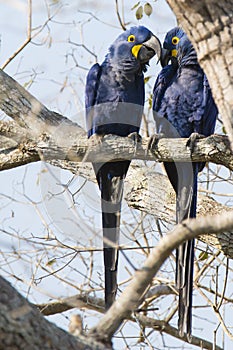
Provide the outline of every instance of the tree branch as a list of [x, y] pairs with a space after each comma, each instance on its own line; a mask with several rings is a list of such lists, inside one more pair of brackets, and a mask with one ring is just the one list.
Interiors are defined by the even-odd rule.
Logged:
[[[172, 160], [173, 156], [184, 161], [188, 160], [189, 152], [186, 147], [186, 139], [164, 139], [160, 140], [156, 149], [147, 151], [149, 138], [142, 139], [136, 150], [132, 140], [111, 135], [105, 137], [103, 143], [97, 147], [90, 144], [87, 139], [84, 131], [79, 126], [62, 123], [62, 127], [49, 127], [51, 134], [44, 133], [37, 137], [36, 142], [30, 130], [23, 128], [12, 122], [0, 122], [0, 135], [5, 135], [0, 138], [0, 170], [10, 169], [22, 165], [41, 160], [47, 161], [87, 178], [93, 180], [95, 176], [89, 177], [93, 173], [90, 166], [76, 162], [101, 161], [123, 158], [130, 159], [136, 158], [154, 160]], [[168, 222], [174, 222], [175, 212], [175, 197], [174, 192], [166, 176], [147, 170], [140, 163], [140, 167], [131, 167], [126, 180], [126, 199], [129, 206], [148, 213]], [[228, 139], [224, 136], [215, 135], [199, 141], [191, 159], [200, 160], [207, 159], [227, 165], [230, 170], [233, 166], [233, 157], [231, 151], [227, 148], [229, 144]], [[227, 256], [233, 259], [233, 246], [230, 231], [220, 235], [207, 235], [200, 238], [223, 252]], [[198, 214], [203, 215], [209, 212], [214, 213], [232, 210], [222, 205], [207, 196], [201, 196], [198, 205]], [[157, 206], [153, 204], [156, 197]]]
[[[91, 330], [91, 334], [98, 337], [99, 340], [109, 341], [120, 326], [125, 318], [129, 317], [133, 311], [137, 309], [141, 303], [148, 288], [153, 278], [160, 269], [162, 265], [172, 252], [176, 248], [183, 242], [199, 236], [199, 235], [211, 232], [216, 234], [233, 229], [233, 212], [213, 216], [209, 215], [203, 218], [199, 218], [186, 220], [181, 224], [177, 225], [173, 231], [162, 238], [146, 260], [142, 268], [135, 273], [132, 280], [120, 296], [95, 327]], [[200, 342], [199, 347], [203, 346]], [[187, 340], [185, 335], [184, 340]]]
[[32, 135], [37, 135], [41, 133], [45, 128], [47, 129], [49, 125], [58, 125], [63, 122], [64, 123], [72, 124], [68, 119], [55, 112], [49, 110], [18, 83], [15, 80], [0, 69], [0, 109], [10, 117], [16, 121], [20, 126], [31, 129]]
[[[19, 140], [21, 131], [21, 141], [26, 135], [26, 140], [21, 143], [18, 150], [14, 149], [10, 151], [3, 148], [0, 156], [3, 156], [2, 163], [0, 157], [0, 170], [9, 169], [16, 166], [13, 163], [16, 157], [20, 166], [20, 154], [24, 164], [41, 159], [45, 161], [55, 159], [59, 160], [86, 161], [105, 161], [115, 159], [143, 159], [159, 161], [207, 161], [224, 165], [233, 171], [233, 157], [227, 137], [215, 135], [205, 139], [197, 141], [195, 149], [192, 155], [186, 145], [186, 139], [161, 139], [158, 143], [157, 148], [148, 150], [148, 137], [138, 144], [136, 149], [133, 141], [127, 138], [120, 138], [116, 136], [106, 136], [101, 146], [93, 147], [87, 140], [85, 131], [67, 118], [49, 110], [19, 84], [4, 72], [0, 70], [0, 109], [17, 122], [23, 129], [17, 131]], [[7, 135], [5, 122], [0, 127], [2, 135], [10, 137], [11, 134]]]
[[27, 33], [27, 37], [23, 43], [5, 62], [1, 67], [1, 69], [4, 69], [19, 53], [31, 42], [32, 24], [32, 0], [28, 0], [28, 24]]
[[[167, 176], [141, 166], [134, 166], [132, 165], [126, 178], [125, 185], [125, 198], [129, 206], [152, 215], [156, 218], [171, 223], [175, 224], [176, 210], [176, 204], [175, 193], [167, 177]], [[221, 250], [224, 254], [226, 256], [233, 259], [233, 250], [232, 231], [227, 231], [219, 234], [210, 233], [199, 237], [200, 240], [217, 249]], [[221, 213], [232, 213], [233, 209], [218, 202], [209, 196], [198, 193], [197, 210], [198, 216], [204, 217], [209, 214], [214, 215]]]
[[32, 348], [36, 350], [45, 349], [52, 349], [61, 350], [68, 349], [73, 350], [77, 349], [84, 350], [104, 350], [112, 348], [97, 342], [93, 338], [82, 336], [74, 337], [46, 320], [34, 306], [26, 301], [7, 281], [0, 277], [0, 287], [1, 291], [0, 296], [0, 343], [2, 349], [23, 349], [28, 350]]
[[96, 297], [93, 297], [88, 294], [79, 294], [71, 297], [65, 298], [51, 303], [47, 303], [41, 304], [36, 305], [44, 315], [52, 315], [66, 311], [75, 308], [85, 308], [89, 310], [92, 310], [103, 313], [105, 312], [105, 304], [104, 300]]
[[[213, 135], [207, 138], [197, 141], [194, 151], [191, 156], [189, 149], [186, 146], [187, 139], [161, 139], [158, 143], [155, 149], [148, 149], [149, 138], [145, 138], [135, 146], [134, 142], [128, 138], [124, 138], [113, 135], [104, 136], [102, 144], [94, 145], [88, 141], [83, 129], [75, 125], [62, 124], [58, 127], [50, 127], [45, 131], [40, 134], [35, 135], [31, 132], [26, 134], [26, 129], [10, 130], [8, 135], [7, 131], [6, 122], [0, 122], [0, 134], [8, 137], [12, 136], [16, 139], [21, 139], [21, 142], [11, 149], [2, 147], [0, 151], [0, 170], [10, 169], [16, 166], [14, 163], [16, 153], [18, 158], [17, 166], [25, 164], [27, 158], [28, 163], [40, 160], [48, 161], [55, 160], [65, 160], [79, 162], [104, 162], [112, 160], [127, 159], [131, 160], [134, 159], [149, 160], [162, 162], [181, 161], [189, 162], [193, 161], [196, 162], [205, 161], [223, 165], [233, 171], [233, 154], [230, 149], [229, 143], [227, 137], [219, 135]], [[22, 164], [19, 163], [22, 159]]]
[[[95, 297], [90, 296], [88, 292], [85, 294], [78, 294], [71, 297], [65, 298], [60, 299], [54, 302], [38, 304], [34, 306], [38, 307], [42, 314], [47, 316], [52, 315], [66, 311], [75, 308], [93, 310], [101, 313], [105, 313], [105, 303], [103, 299]], [[151, 298], [155, 299], [161, 296], [175, 294], [179, 293], [178, 292], [175, 286], [170, 287], [169, 285], [165, 284], [159, 284], [150, 289], [146, 294], [146, 298]]]
[[[145, 327], [152, 328], [157, 331], [165, 333], [178, 339], [181, 340], [188, 342], [186, 337], [185, 336], [183, 340], [179, 335], [179, 332], [177, 328], [174, 327], [163, 321], [153, 319], [153, 318], [147, 316], [141, 315], [136, 314], [135, 317], [142, 327]], [[200, 347], [202, 349], [212, 350], [214, 345], [210, 342], [204, 339], [197, 337], [193, 335], [190, 344]], [[222, 348], [216, 345], [214, 350], [223, 350]]]
[[[101, 313], [105, 312], [104, 304], [104, 300], [96, 297], [91, 297], [88, 294], [84, 295], [77, 295], [54, 302], [36, 305], [44, 315], [51, 315], [69, 310], [75, 308], [84, 308], [89, 310], [93, 310]], [[180, 338], [178, 330], [164, 321], [155, 319], [141, 314], [142, 313], [136, 313], [128, 317], [128, 320], [134, 322], [139, 322], [142, 328], [143, 327], [151, 328], [159, 332], [163, 332], [180, 340]], [[167, 285], [158, 285], [151, 289], [146, 295], [146, 297], [154, 298], [157, 297], [175, 293], [175, 287], [172, 288]], [[213, 344], [210, 342], [198, 337], [193, 336], [191, 344], [198, 346], [201, 344], [204, 349], [212, 350]], [[217, 345], [216, 350], [222, 350]]]

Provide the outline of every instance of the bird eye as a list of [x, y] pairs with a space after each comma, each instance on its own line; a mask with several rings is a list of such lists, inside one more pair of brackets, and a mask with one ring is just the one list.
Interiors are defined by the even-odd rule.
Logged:
[[134, 42], [135, 40], [135, 36], [133, 35], [129, 35], [127, 40], [129, 41], [127, 42]]
[[180, 39], [176, 36], [175, 35], [172, 39], [172, 43], [173, 45], [177, 45]]

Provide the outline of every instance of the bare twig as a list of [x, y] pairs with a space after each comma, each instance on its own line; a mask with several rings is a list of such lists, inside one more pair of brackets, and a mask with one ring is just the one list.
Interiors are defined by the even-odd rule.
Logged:
[[218, 308], [212, 302], [207, 296], [201, 289], [197, 287], [199, 291], [202, 296], [207, 302], [211, 307], [219, 321], [224, 331], [228, 336], [231, 339], [233, 339], [233, 335], [230, 331], [226, 325], [224, 320]]
[[[3, 64], [0, 68], [3, 70], [22, 50], [35, 38], [47, 27], [48, 31], [49, 31], [48, 23], [55, 17], [60, 10], [61, 10], [62, 6], [58, 7], [56, 11], [52, 14], [51, 15], [49, 9], [47, 6], [48, 16], [48, 17], [44, 23], [40, 26], [36, 28], [32, 28], [32, 0], [28, 0], [28, 18], [27, 33], [27, 37], [24, 42], [20, 46]], [[34, 34], [32, 34], [33, 32], [34, 30]]]
[[21, 296], [7, 281], [0, 277], [0, 285], [1, 289], [0, 302], [0, 321], [1, 343], [1, 348], [3, 349], [12, 348], [10, 349], [28, 348], [28, 344], [33, 344], [34, 349], [55, 349], [60, 350], [65, 349], [76, 350], [74, 349], [91, 350], [104, 350], [112, 348], [112, 347], [98, 343], [84, 335], [75, 337], [62, 330], [46, 320], [33, 305], [28, 303], [28, 301]]
[[232, 213], [213, 216], [209, 215], [204, 218], [201, 218], [186, 220], [181, 224], [177, 225], [175, 229], [169, 234], [162, 238], [156, 248], [154, 249], [146, 260], [142, 269], [137, 270], [130, 284], [125, 289], [121, 296], [116, 301], [96, 326], [90, 331], [94, 336], [98, 335], [99, 338], [105, 341], [110, 340], [125, 318], [129, 317], [132, 311], [138, 308], [144, 298], [144, 294], [153, 278], [159, 270], [161, 266], [174, 249], [178, 247], [183, 241], [191, 239], [201, 234], [212, 232], [217, 233], [227, 230], [233, 230], [233, 213]]
[[228, 279], [228, 275], [229, 269], [228, 270], [229, 264], [229, 260], [227, 257], [227, 263], [226, 270], [225, 274], [224, 283], [223, 289], [220, 301], [219, 301], [217, 305], [216, 303], [216, 308], [219, 312], [219, 310], [222, 305], [225, 295], [227, 284]]
[[28, 0], [28, 20], [27, 33], [27, 37], [25, 41], [20, 46], [3, 64], [1, 67], [1, 69], [4, 69], [19, 53], [31, 42], [32, 36], [32, 0]]
[[[50, 303], [36, 305], [44, 315], [51, 315], [69, 310], [73, 308], [79, 308], [93, 310], [99, 312], [103, 314], [105, 312], [104, 305], [104, 300], [96, 297], [92, 297], [87, 294], [82, 295], [78, 295], [68, 298], [62, 299], [58, 301]], [[159, 320], [146, 316], [145, 316], [140, 313], [137, 313], [133, 316], [129, 316], [127, 319], [130, 321], [139, 323], [140, 327], [145, 328], [151, 328], [159, 332], [163, 332], [178, 339], [180, 339], [179, 333], [177, 329], [169, 325], [168, 322]], [[199, 346], [202, 342], [203, 348], [207, 349], [212, 350], [212, 343], [198, 337], [192, 336], [192, 344]], [[221, 348], [217, 346], [216, 349], [221, 350]], [[172, 311], [174, 315], [176, 309]]]
[[125, 24], [124, 24], [120, 15], [119, 10], [118, 0], [115, 0], [116, 8], [116, 12], [119, 22], [121, 26], [124, 31], [128, 28], [125, 27]]

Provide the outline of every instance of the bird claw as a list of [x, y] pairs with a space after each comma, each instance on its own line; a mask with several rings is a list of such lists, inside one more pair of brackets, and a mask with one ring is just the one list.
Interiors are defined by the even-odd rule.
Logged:
[[160, 134], [155, 134], [150, 137], [147, 145], [147, 152], [148, 154], [149, 150], [152, 150], [156, 148], [159, 140], [162, 138], [164, 138], [165, 135], [162, 133], [158, 133]]
[[94, 147], [100, 145], [102, 143], [104, 135], [94, 134], [90, 136], [89, 140], [90, 146]]
[[133, 132], [129, 134], [128, 137], [128, 138], [132, 139], [135, 143], [141, 142], [142, 137], [141, 136], [141, 135], [136, 132]]
[[134, 144], [134, 150], [136, 154], [136, 152], [138, 143], [140, 143], [142, 139], [141, 135], [136, 132], [133, 132], [129, 134], [128, 137], [129, 138], [132, 140], [133, 140]]
[[205, 138], [205, 135], [200, 134], [196, 132], [192, 133], [188, 139], [188, 140], [186, 144], [187, 148], [188, 146], [191, 152], [192, 153], [193, 153], [195, 146], [196, 141], [199, 139]]

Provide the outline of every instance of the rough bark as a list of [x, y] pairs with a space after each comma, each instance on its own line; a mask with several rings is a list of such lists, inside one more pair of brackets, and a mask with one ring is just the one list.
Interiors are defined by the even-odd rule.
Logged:
[[[92, 160], [106, 160], [106, 155], [111, 159], [117, 157], [130, 159], [137, 158], [163, 161], [176, 160], [190, 160], [189, 150], [185, 147], [186, 140], [177, 140], [177, 149], [174, 140], [161, 140], [154, 151], [146, 152], [145, 144], [138, 145], [136, 153], [132, 141], [122, 140], [122, 148], [118, 146], [119, 140], [109, 137], [105, 144], [106, 154], [95, 150], [89, 150], [87, 142], [79, 144], [76, 139], [84, 137], [84, 131], [64, 117], [54, 112], [50, 111], [5, 73], [0, 70], [0, 108], [20, 125], [22, 129], [1, 134], [8, 138], [2, 141], [1, 164], [4, 169], [39, 160], [58, 160], [69, 161]], [[197, 49], [199, 60], [207, 75], [231, 142], [233, 143], [232, 120], [233, 110], [232, 91], [233, 65], [232, 42], [232, 1], [206, 0], [202, 2], [194, 2], [190, 0], [176, 1], [168, 0], [176, 15]], [[31, 305], [26, 303], [18, 294], [13, 292], [8, 285], [1, 282], [0, 343], [3, 349], [53, 349], [76, 348], [95, 349], [94, 345], [89, 345], [68, 335], [63, 331], [45, 321]], [[223, 218], [220, 216], [214, 219], [209, 217], [180, 225], [174, 230], [173, 235], [164, 238], [145, 263], [143, 268], [137, 272], [132, 282], [115, 304], [104, 317], [92, 333], [104, 341], [108, 341], [124, 319], [128, 317], [139, 303], [149, 283], [171, 251], [185, 239], [189, 239], [198, 234], [212, 231], [217, 234], [220, 227], [226, 231], [233, 229], [233, 219], [231, 211], [228, 216]], [[207, 140], [200, 140], [192, 157], [193, 161], [207, 160], [224, 165], [233, 170], [232, 156], [226, 141], [222, 138], [216, 139], [212, 137]], [[65, 144], [56, 142], [62, 135], [66, 140]], [[166, 325], [157, 325], [158, 329], [162, 331]], [[112, 141], [113, 151], [109, 150]], [[107, 348], [99, 345], [95, 348]], [[219, 151], [219, 142], [221, 146]]]
[[60, 301], [55, 301], [50, 303], [40, 304], [39, 303], [38, 307], [41, 311], [43, 315], [52, 315], [63, 312], [69, 310], [73, 308], [80, 308], [78, 309], [85, 308], [91, 310], [97, 311], [103, 313], [105, 312], [105, 305], [104, 300], [96, 297], [93, 297], [88, 294], [80, 294], [82, 295], [77, 295], [63, 299]]
[[33, 96], [11, 77], [4, 72], [5, 71], [0, 70], [0, 109], [13, 119], [22, 127], [31, 129], [31, 131], [34, 135], [41, 132], [44, 129], [45, 125], [58, 125], [62, 122], [66, 123], [70, 123], [69, 119], [55, 112], [49, 110]]
[[2, 350], [42, 350], [62, 350], [67, 349], [72, 350], [102, 350], [111, 349], [111, 345], [107, 346], [97, 342], [92, 338], [83, 336], [75, 337], [67, 333], [46, 320], [41, 314], [36, 307], [29, 303], [6, 281], [0, 276], [0, 348]]
[[118, 138], [114, 136], [109, 136], [104, 138], [105, 142], [95, 147], [91, 146], [87, 140], [85, 131], [80, 127], [65, 117], [55, 112], [50, 111], [27, 91], [4, 72], [0, 70], [0, 109], [13, 119], [16, 123], [12, 123], [0, 122], [0, 135], [12, 140], [2, 139], [0, 153], [0, 170], [8, 169], [41, 159], [46, 161], [51, 160], [88, 161], [104, 161], [118, 158], [131, 159], [144, 159], [162, 161], [198, 161], [203, 160], [225, 165], [231, 170], [233, 169], [233, 156], [226, 137], [216, 135], [197, 142], [195, 150], [191, 156], [189, 148], [187, 148], [185, 139], [174, 140], [164, 139], [160, 140], [156, 148], [148, 151], [148, 139], [143, 140], [136, 147], [132, 140], [125, 138]]
[[[175, 194], [166, 175], [159, 173], [155, 170], [144, 167], [142, 162], [133, 161], [129, 169], [125, 182], [125, 186], [124, 197], [128, 205], [133, 208], [154, 216], [157, 219], [163, 220], [169, 223], [175, 223]], [[233, 260], [233, 250], [232, 231], [227, 232], [223, 232], [217, 235], [211, 233], [199, 237], [200, 240], [208, 244], [214, 248], [222, 251], [224, 255], [225, 255]], [[219, 213], [228, 212], [232, 212], [232, 208], [221, 204], [209, 196], [199, 193], [198, 196], [197, 210], [198, 216], [204, 216], [208, 214], [214, 215]], [[88, 163], [83, 163], [53, 161], [52, 164], [68, 170], [83, 177], [89, 181], [96, 181], [92, 166]]]
[[[167, 222], [175, 224], [175, 212], [176, 208], [175, 199], [175, 193], [166, 175], [164, 175], [157, 172], [140, 167], [132, 167], [126, 180], [125, 191], [126, 192], [125, 197], [128, 205], [134, 208], [147, 213]], [[232, 231], [225, 231], [218, 235], [211, 233], [205, 235], [201, 235], [199, 239], [215, 248], [220, 250], [229, 258], [233, 259], [233, 250]], [[198, 196], [197, 211], [197, 215], [203, 217], [209, 214], [214, 215], [220, 213], [232, 213], [233, 209], [219, 203], [209, 196], [199, 193]]]
[[176, 15], [178, 22], [185, 30], [197, 51], [199, 61], [207, 76], [216, 102], [223, 120], [225, 128], [233, 146], [233, 58], [233, 0], [205, 0], [201, 1], [185, 0], [181, 1], [171, 0], [166, 0]]
[[[233, 157], [227, 137], [219, 135], [213, 135], [207, 138], [197, 141], [194, 152], [190, 155], [190, 150], [186, 147], [187, 139], [161, 139], [154, 149], [148, 149], [149, 138], [142, 139], [142, 141], [135, 146], [134, 142], [127, 138], [118, 137], [113, 135], [105, 136], [102, 143], [97, 145], [93, 145], [88, 141], [83, 129], [74, 125], [61, 125], [57, 128], [53, 128], [36, 136], [24, 131], [24, 129], [19, 129], [21, 133], [14, 133], [14, 127], [12, 123], [9, 123], [9, 128], [5, 122], [0, 123], [0, 133], [1, 137], [0, 146], [0, 170], [4, 170], [41, 160], [46, 161], [63, 160], [77, 162], [89, 162], [93, 161], [104, 162], [115, 159], [131, 159], [151, 160], [160, 162], [167, 161], [207, 161], [226, 166], [228, 169], [233, 170]], [[6, 130], [10, 129], [9, 137]]]
[[[95, 298], [90, 298], [90, 296], [77, 295], [75, 296], [58, 301], [48, 304], [42, 304], [38, 306], [42, 313], [46, 315], [53, 314], [74, 308], [84, 308], [97, 311], [101, 313], [105, 313], [104, 306], [103, 308], [104, 303], [103, 299]], [[177, 329], [169, 324], [169, 323], [162, 320], [158, 320], [141, 314], [140, 312], [136, 312], [132, 317], [131, 314], [128, 318], [129, 321], [139, 323], [142, 328], [150, 328], [156, 330], [156, 331], [165, 333], [178, 339], [180, 339], [179, 333]], [[159, 285], [150, 290], [145, 296], [156, 298], [157, 297], [175, 293], [175, 285], [171, 288], [166, 285]], [[198, 346], [201, 344], [204, 349], [212, 350], [214, 345], [210, 342], [195, 336], [192, 336], [192, 344]], [[222, 350], [217, 345], [216, 350]]]

